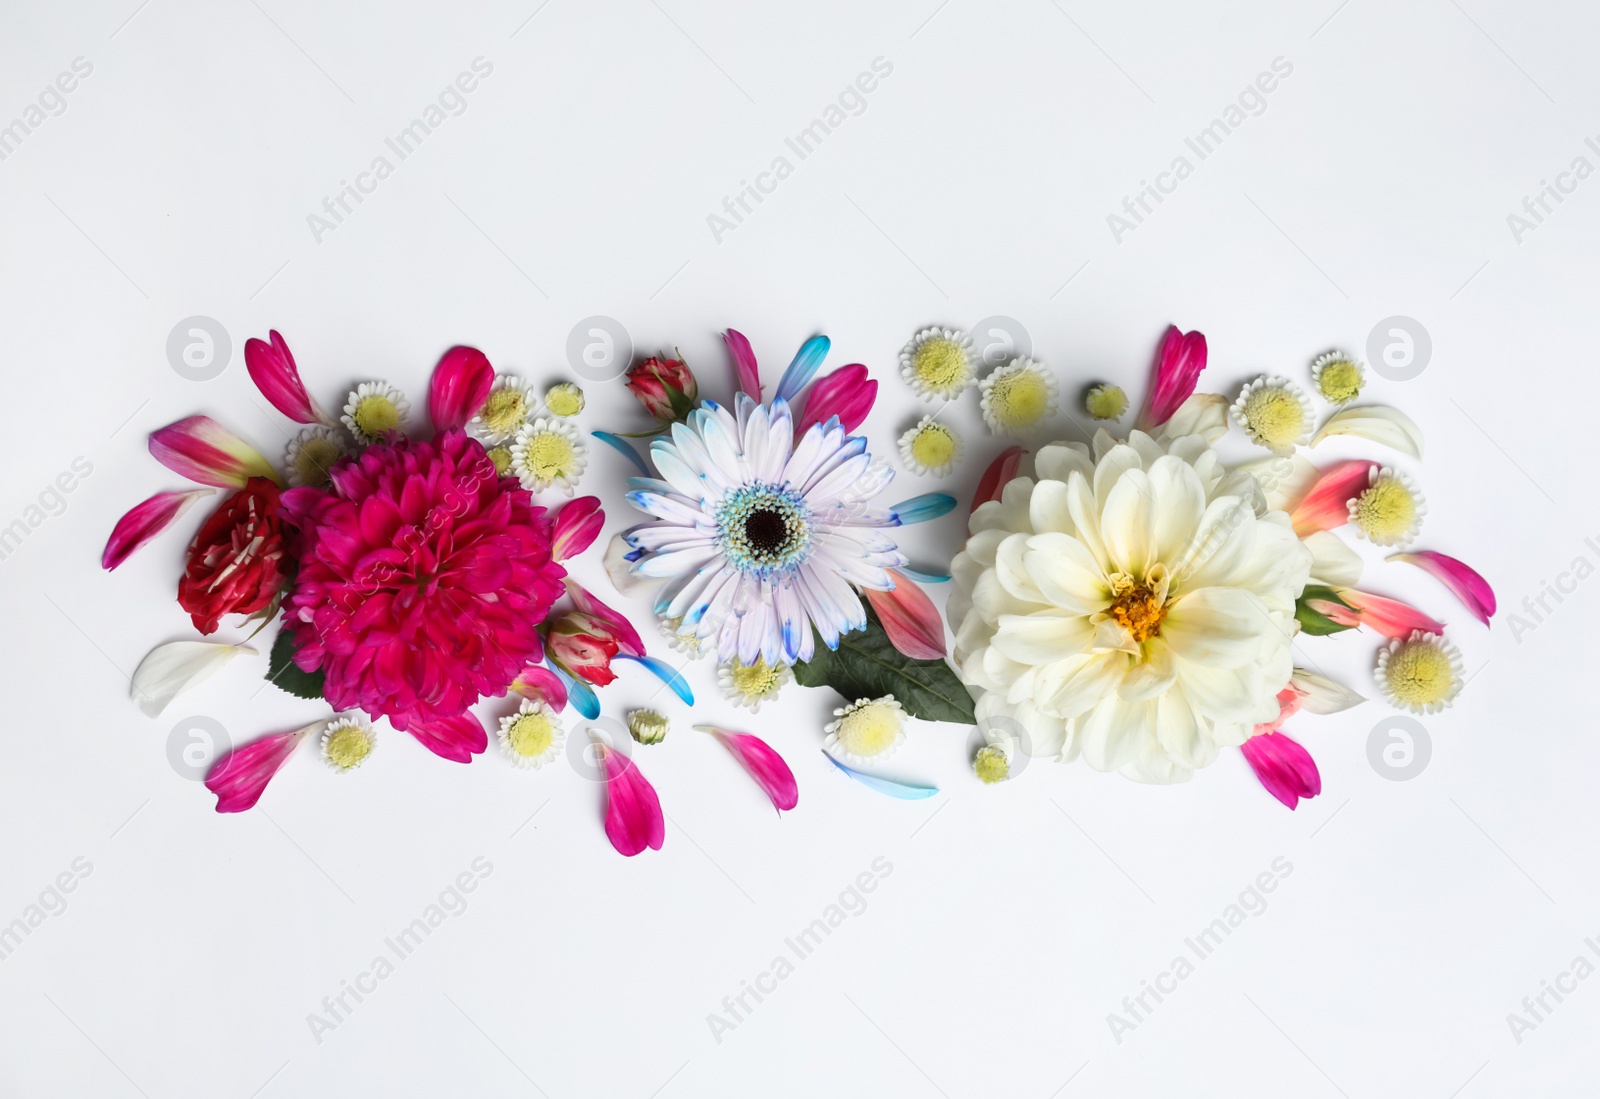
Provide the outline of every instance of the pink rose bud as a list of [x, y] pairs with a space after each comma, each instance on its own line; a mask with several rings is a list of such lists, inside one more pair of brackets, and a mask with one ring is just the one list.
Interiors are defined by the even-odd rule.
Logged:
[[633, 366], [626, 374], [628, 388], [657, 422], [663, 424], [683, 420], [699, 398], [696, 378], [682, 360], [651, 357]]

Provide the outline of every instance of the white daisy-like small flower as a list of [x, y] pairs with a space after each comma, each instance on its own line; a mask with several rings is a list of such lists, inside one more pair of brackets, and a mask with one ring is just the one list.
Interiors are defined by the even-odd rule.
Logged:
[[1376, 467], [1369, 473], [1369, 486], [1348, 503], [1348, 522], [1356, 527], [1358, 535], [1380, 546], [1403, 546], [1416, 538], [1426, 514], [1425, 499], [1409, 475], [1390, 467]]
[[338, 772], [347, 772], [361, 765], [371, 753], [375, 745], [375, 734], [367, 722], [358, 717], [353, 716], [334, 720], [325, 726], [321, 736], [321, 753], [323, 760]]
[[564, 382], [552, 386], [545, 394], [545, 407], [551, 414], [565, 418], [576, 416], [583, 411], [586, 401], [583, 389], [574, 383]]
[[1059, 389], [1057, 380], [1043, 363], [1028, 358], [1020, 357], [989, 373], [980, 383], [982, 412], [985, 422], [994, 435], [1015, 437], [1025, 435], [1049, 418], [1055, 412]]
[[291, 485], [324, 488], [331, 484], [329, 472], [335, 463], [350, 453], [349, 447], [343, 434], [331, 426], [317, 425], [303, 429], [289, 444], [285, 458], [286, 475]]
[[953, 429], [934, 420], [933, 415], [927, 415], [899, 438], [900, 457], [907, 469], [917, 474], [944, 477], [950, 474], [963, 451], [963, 442]]
[[404, 433], [410, 413], [409, 402], [401, 390], [386, 381], [362, 382], [347, 398], [341, 420], [360, 443], [369, 445], [380, 442], [390, 435]]
[[1309, 442], [1314, 426], [1314, 411], [1308, 395], [1297, 385], [1281, 377], [1262, 376], [1244, 386], [1231, 409], [1234, 419], [1253, 441], [1280, 456], [1290, 456], [1297, 446], [1304, 446]]
[[968, 334], [951, 329], [929, 328], [916, 334], [903, 349], [900, 356], [902, 378], [925, 400], [952, 399], [975, 383], [978, 359]]
[[520, 768], [539, 768], [559, 756], [565, 742], [565, 733], [556, 712], [542, 700], [523, 699], [517, 712], [500, 719], [498, 737], [503, 753]]
[[537, 491], [558, 483], [568, 496], [572, 496], [585, 466], [585, 449], [574, 426], [563, 420], [540, 417], [530, 424], [525, 424], [517, 433], [511, 449], [511, 468], [526, 490]]
[[658, 629], [673, 650], [695, 659], [706, 655], [707, 650], [692, 630], [681, 632], [682, 624], [682, 616], [658, 619]]
[[512, 466], [512, 447], [504, 443], [487, 448], [486, 454], [493, 464], [499, 477], [504, 477], [510, 474]]
[[771, 665], [759, 656], [753, 664], [746, 665], [735, 662], [724, 663], [718, 667], [719, 685], [725, 697], [739, 706], [756, 713], [763, 703], [775, 697], [783, 687], [793, 679], [791, 666], [781, 664]]
[[467, 430], [472, 436], [487, 445], [502, 443], [513, 438], [522, 427], [535, 416], [539, 408], [539, 401], [531, 382], [512, 374], [498, 374], [483, 404], [467, 423]]
[[1313, 387], [1323, 399], [1337, 406], [1345, 405], [1358, 396], [1365, 384], [1365, 369], [1361, 361], [1341, 351], [1330, 351], [1316, 359], [1312, 365]]
[[1418, 630], [1405, 639], [1394, 639], [1378, 651], [1375, 677], [1383, 693], [1396, 707], [1420, 714], [1432, 714], [1448, 708], [1459, 693], [1464, 683], [1464, 666], [1459, 652], [1454, 645], [1441, 636]]
[[1126, 393], [1121, 387], [1106, 382], [1093, 386], [1087, 393], [1085, 399], [1085, 409], [1093, 419], [1102, 421], [1119, 419], [1126, 411], [1129, 403]]
[[869, 765], [879, 762], [891, 755], [905, 741], [904, 710], [892, 694], [876, 699], [860, 699], [849, 706], [834, 710], [835, 720], [825, 726], [824, 749], [852, 764]]

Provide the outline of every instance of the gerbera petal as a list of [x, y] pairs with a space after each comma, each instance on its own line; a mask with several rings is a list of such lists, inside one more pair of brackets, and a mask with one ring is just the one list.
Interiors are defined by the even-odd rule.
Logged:
[[939, 660], [946, 656], [944, 625], [937, 609], [928, 595], [902, 572], [890, 570], [895, 586], [889, 591], [866, 590], [865, 594], [893, 646], [904, 655], [919, 660]]
[[791, 401], [806, 387], [825, 357], [831, 345], [828, 337], [819, 335], [810, 338], [803, 344], [781, 378], [775, 394], [775, 399]]
[[131, 679], [130, 694], [147, 716], [156, 717], [179, 695], [209, 678], [239, 654], [255, 655], [255, 650], [244, 646], [195, 641], [176, 641], [157, 646], [144, 657]]
[[697, 725], [693, 728], [712, 734], [724, 745], [768, 797], [778, 811], [792, 810], [798, 804], [798, 785], [791, 769], [779, 754], [764, 741], [754, 735], [727, 730], [708, 725]]
[[1193, 392], [1207, 361], [1207, 345], [1204, 335], [1198, 331], [1185, 333], [1174, 325], [1168, 327], [1157, 350], [1145, 403], [1137, 424], [1144, 431], [1165, 424]]
[[215, 490], [207, 488], [180, 492], [165, 492], [154, 495], [128, 511], [115, 525], [102, 554], [102, 568], [113, 571], [133, 553], [163, 531], [188, 510], [199, 498], [212, 494]]
[[1420, 428], [1405, 414], [1390, 406], [1373, 405], [1345, 408], [1334, 414], [1313, 436], [1309, 445], [1314, 447], [1324, 439], [1336, 435], [1351, 435], [1380, 443], [1420, 459], [1423, 451], [1423, 438]]
[[1369, 485], [1371, 471], [1381, 468], [1380, 463], [1367, 460], [1349, 460], [1337, 464], [1322, 472], [1305, 496], [1290, 515], [1295, 532], [1303, 537], [1315, 531], [1332, 529], [1345, 524], [1349, 517], [1349, 502]]
[[802, 433], [813, 424], [823, 423], [836, 416], [845, 432], [854, 432], [865, 420], [874, 404], [877, 391], [877, 382], [869, 378], [867, 367], [861, 364], [848, 364], [819, 379], [805, 397], [804, 411], [796, 430]]
[[759, 402], [761, 398], [758, 364], [748, 339], [738, 331], [730, 328], [726, 332], [723, 337], [735, 370], [736, 382], [739, 390]]
[[535, 664], [526, 666], [511, 685], [510, 690], [524, 698], [545, 702], [553, 710], [559, 713], [565, 709], [568, 699], [567, 689], [559, 676], [547, 668]]

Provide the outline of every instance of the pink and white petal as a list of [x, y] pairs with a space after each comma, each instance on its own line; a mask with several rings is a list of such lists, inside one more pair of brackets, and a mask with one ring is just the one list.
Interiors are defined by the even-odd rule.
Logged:
[[1469, 611], [1486, 627], [1497, 610], [1496, 596], [1491, 586], [1483, 576], [1457, 558], [1435, 551], [1418, 551], [1391, 555], [1385, 560], [1409, 563], [1424, 570], [1444, 584]]
[[928, 596], [914, 581], [898, 570], [889, 570], [895, 587], [887, 591], [868, 589], [864, 592], [891, 642], [898, 651], [912, 659], [927, 660], [942, 660], [946, 655], [944, 624], [936, 607]]
[[1350, 500], [1358, 495], [1369, 485], [1371, 471], [1380, 468], [1380, 463], [1364, 460], [1348, 460], [1337, 464], [1322, 472], [1290, 515], [1295, 532], [1302, 537], [1315, 531], [1334, 529], [1348, 522]]
[[218, 799], [216, 809], [217, 813], [233, 813], [248, 810], [258, 802], [269, 782], [288, 760], [304, 737], [325, 725], [326, 720], [320, 720], [298, 730], [269, 735], [230, 751], [217, 760], [207, 774], [205, 785]]
[[735, 370], [736, 380], [739, 391], [750, 396], [755, 401], [761, 401], [761, 390], [757, 360], [748, 340], [742, 333], [730, 328], [724, 335], [724, 340]]
[[595, 496], [586, 496], [569, 501], [557, 512], [554, 520], [551, 544], [551, 558], [556, 561], [562, 561], [575, 556], [589, 547], [601, 531], [605, 518], [600, 499]]
[[536, 701], [543, 701], [558, 713], [564, 710], [568, 701], [567, 689], [561, 678], [548, 668], [537, 664], [529, 664], [512, 683], [510, 690], [522, 697]]
[[103, 551], [101, 564], [105, 570], [114, 570], [132, 554], [163, 531], [185, 513], [199, 498], [213, 494], [215, 490], [207, 488], [180, 492], [165, 492], [154, 495], [128, 511], [116, 524]]
[[151, 433], [148, 444], [150, 453], [167, 468], [191, 480], [216, 487], [242, 488], [251, 477], [264, 477], [282, 486], [282, 481], [269, 462], [255, 449], [209, 417], [197, 414]]

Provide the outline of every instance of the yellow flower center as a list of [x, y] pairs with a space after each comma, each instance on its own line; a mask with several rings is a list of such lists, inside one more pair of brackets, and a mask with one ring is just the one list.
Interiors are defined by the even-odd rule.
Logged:
[[574, 416], [583, 410], [585, 403], [583, 392], [579, 387], [570, 383], [562, 383], [552, 388], [546, 395], [546, 405], [553, 414], [564, 418]]
[[912, 366], [916, 376], [926, 387], [936, 393], [948, 394], [967, 382], [970, 375], [970, 365], [965, 349], [955, 341], [939, 335], [921, 344], [912, 355]]
[[754, 664], [746, 666], [735, 663], [729, 667], [730, 676], [735, 690], [742, 696], [749, 699], [763, 698], [777, 690], [779, 678], [776, 668], [768, 665], [763, 658], [758, 658]]
[[856, 756], [867, 758], [879, 755], [892, 747], [897, 739], [901, 725], [901, 712], [895, 707], [870, 701], [865, 705], [851, 710], [840, 718], [836, 734], [839, 744], [848, 752]]
[[991, 415], [1001, 423], [1009, 427], [1029, 426], [1042, 420], [1049, 412], [1049, 390], [1044, 378], [1032, 370], [1019, 370], [998, 378], [989, 393]]
[[934, 469], [942, 469], [952, 461], [955, 453], [955, 438], [949, 429], [939, 424], [931, 423], [919, 429], [913, 438], [909, 449], [913, 458], [922, 465]]
[[498, 446], [488, 450], [487, 455], [492, 462], [499, 476], [505, 476], [511, 468], [512, 458], [510, 447]]
[[1096, 386], [1089, 393], [1086, 399], [1086, 409], [1093, 418], [1099, 420], [1114, 420], [1122, 416], [1127, 407], [1127, 396], [1119, 386]]
[[507, 740], [513, 752], [522, 757], [529, 758], [540, 756], [551, 747], [554, 737], [554, 730], [550, 719], [542, 713], [520, 714], [512, 723], [507, 731]]
[[358, 765], [365, 760], [372, 750], [372, 740], [365, 730], [357, 726], [343, 726], [330, 733], [326, 746], [327, 757], [336, 766], [342, 770], [347, 770]]
[[1271, 386], [1264, 386], [1254, 390], [1246, 400], [1242, 417], [1250, 431], [1261, 441], [1273, 446], [1286, 446], [1294, 444], [1305, 433], [1306, 421], [1304, 408], [1296, 397], [1285, 390]]
[[1166, 611], [1165, 603], [1159, 594], [1147, 584], [1133, 583], [1118, 594], [1106, 611], [1110, 617], [1126, 629], [1136, 642], [1141, 644], [1159, 633]]
[[1398, 701], [1411, 706], [1425, 706], [1437, 704], [1445, 700], [1454, 684], [1455, 676], [1448, 655], [1436, 645], [1424, 640], [1405, 642], [1390, 654], [1386, 667], [1387, 682], [1390, 692]]
[[295, 456], [295, 473], [300, 484], [315, 487], [322, 487], [330, 483], [328, 471], [344, 454], [343, 448], [335, 441], [324, 436], [312, 436], [301, 445]]
[[1347, 361], [1340, 360], [1325, 364], [1318, 375], [1318, 386], [1323, 397], [1332, 402], [1344, 402], [1353, 398], [1359, 393], [1361, 382], [1361, 374], [1354, 364]]
[[1405, 536], [1412, 528], [1417, 517], [1416, 500], [1404, 484], [1393, 476], [1382, 476], [1358, 496], [1352, 506], [1351, 519], [1372, 542], [1379, 544], [1390, 544]]
[[534, 434], [525, 445], [525, 459], [528, 469], [537, 480], [544, 482], [552, 481], [562, 476], [575, 460], [575, 454], [571, 443], [559, 432], [547, 431]]
[[980, 748], [974, 759], [974, 769], [978, 778], [987, 785], [1003, 781], [1009, 777], [1009, 762], [1004, 751], [991, 745]]
[[381, 394], [374, 394], [363, 398], [358, 402], [352, 418], [360, 432], [369, 438], [380, 438], [387, 433], [397, 431], [400, 425], [400, 415], [397, 407], [389, 397]]
[[516, 430], [527, 418], [527, 402], [522, 391], [513, 387], [491, 392], [480, 413], [485, 427], [496, 435], [506, 435]]

